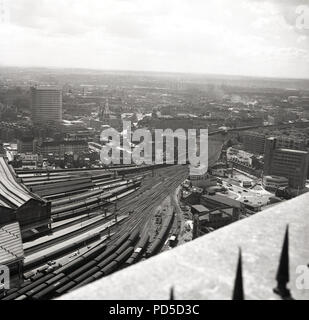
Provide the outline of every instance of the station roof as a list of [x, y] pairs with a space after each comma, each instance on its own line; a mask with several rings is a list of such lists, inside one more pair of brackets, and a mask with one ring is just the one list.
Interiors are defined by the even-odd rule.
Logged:
[[11, 263], [17, 260], [23, 259], [24, 255], [23, 247], [20, 229], [19, 222], [8, 224], [0, 226], [0, 264], [6, 264]]
[[2, 200], [1, 199], [0, 197], [0, 207], [3, 207], [11, 209], [11, 208], [7, 203]]
[[30, 200], [34, 198], [34, 196], [16, 181], [15, 177], [8, 164], [4, 157], [0, 157], [0, 205], [9, 208], [16, 209], [20, 207]]

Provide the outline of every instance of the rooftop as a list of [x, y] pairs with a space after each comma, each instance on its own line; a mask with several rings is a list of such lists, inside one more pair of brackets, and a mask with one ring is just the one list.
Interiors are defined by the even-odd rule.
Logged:
[[242, 203], [237, 200], [230, 198], [226, 196], [215, 194], [217, 195], [204, 195], [201, 197], [207, 200], [210, 200], [215, 201], [219, 203], [222, 203], [222, 205], [227, 205], [225, 206], [240, 208]]
[[33, 195], [17, 182], [13, 173], [4, 157], [0, 157], [0, 197], [1, 203], [5, 203], [6, 207], [15, 209], [20, 207], [30, 200], [34, 199], [34, 195]]
[[34, 89], [42, 91], [46, 91], [48, 90], [53, 91], [58, 90], [56, 91], [61, 91], [61, 89], [59, 87], [55, 86], [47, 86], [41, 85], [39, 86], [34, 87], [31, 89]]
[[197, 211], [201, 213], [208, 212], [209, 212], [209, 208], [208, 210], [205, 206], [201, 205], [193, 205], [192, 208], [193, 208]]
[[25, 136], [18, 139], [20, 142], [33, 142], [34, 138], [32, 137], [31, 137], [27, 136], [29, 137]]
[[222, 218], [227, 219], [225, 218], [229, 218], [230, 219], [233, 215], [233, 209], [229, 208], [231, 209], [218, 209], [208, 212], [204, 214], [199, 217], [199, 221], [201, 222], [208, 221], [206, 222], [210, 221], [211, 214], [212, 215], [222, 215]]
[[61, 141], [48, 141], [42, 142], [41, 146], [52, 146], [69, 145], [81, 145], [88, 146], [88, 143], [84, 140], [65, 140]]
[[293, 154], [300, 154], [307, 155], [308, 153], [309, 152], [298, 150], [291, 149], [279, 148], [281, 149], [277, 149], [280, 151]]
[[280, 176], [272, 175], [267, 175], [269, 176], [264, 176], [264, 179], [269, 180], [271, 180], [277, 182], [288, 182], [288, 178]]
[[24, 255], [23, 247], [19, 223], [15, 222], [17, 223], [8, 224], [0, 227], [0, 264], [8, 264], [17, 260], [23, 259]]

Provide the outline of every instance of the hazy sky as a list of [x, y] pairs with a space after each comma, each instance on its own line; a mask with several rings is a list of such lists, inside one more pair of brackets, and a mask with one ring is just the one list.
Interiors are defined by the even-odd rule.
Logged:
[[4, 1], [5, 11], [0, 22], [0, 65], [74, 67], [103, 69], [172, 71], [284, 77], [309, 77], [309, 30], [297, 30], [296, 25], [296, 7], [303, 3], [309, 4], [309, 0], [149, 0], [0, 0], [0, 4]]

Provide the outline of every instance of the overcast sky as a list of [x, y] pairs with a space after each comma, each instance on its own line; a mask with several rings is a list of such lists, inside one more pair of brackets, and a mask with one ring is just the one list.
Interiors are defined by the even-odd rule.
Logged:
[[309, 30], [297, 30], [295, 22], [297, 5], [308, 1], [298, 0], [136, 0], [0, 0], [6, 5], [4, 22], [0, 23], [0, 65], [27, 66], [77, 67], [103, 69], [169, 71], [264, 76], [309, 78]]

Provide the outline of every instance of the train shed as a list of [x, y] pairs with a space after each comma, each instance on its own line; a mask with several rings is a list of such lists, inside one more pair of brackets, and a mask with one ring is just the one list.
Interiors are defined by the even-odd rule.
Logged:
[[19, 222], [23, 239], [27, 236], [28, 231], [35, 229], [37, 233], [44, 232], [50, 228], [51, 216], [50, 203], [29, 191], [25, 186], [18, 182], [15, 176], [14, 171], [8, 163], [7, 159], [3, 157], [0, 157], [0, 225], [12, 222]]

